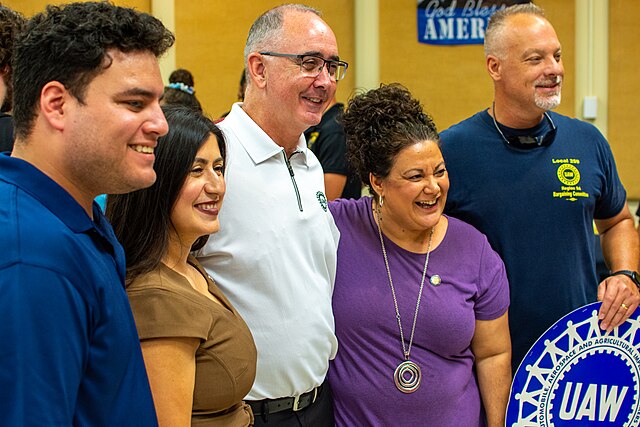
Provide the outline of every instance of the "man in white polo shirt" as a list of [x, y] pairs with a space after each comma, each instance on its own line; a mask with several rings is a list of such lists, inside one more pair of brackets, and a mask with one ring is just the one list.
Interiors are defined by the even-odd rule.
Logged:
[[329, 360], [335, 356], [337, 348], [331, 304], [339, 233], [327, 208], [322, 168], [314, 154], [307, 149], [303, 131], [319, 122], [336, 89], [336, 81], [344, 77], [348, 64], [339, 60], [335, 35], [316, 10], [300, 5], [285, 5], [267, 11], [256, 20], [250, 30], [244, 52], [248, 82], [244, 102], [234, 104], [230, 113], [220, 124], [227, 140], [228, 150], [226, 170], [227, 192], [220, 215], [221, 231], [212, 236], [198, 258], [245, 319], [253, 334], [258, 351], [257, 376], [253, 387], [246, 398], [255, 413], [256, 425], [301, 426], [333, 426], [333, 410], [330, 391], [325, 381]]

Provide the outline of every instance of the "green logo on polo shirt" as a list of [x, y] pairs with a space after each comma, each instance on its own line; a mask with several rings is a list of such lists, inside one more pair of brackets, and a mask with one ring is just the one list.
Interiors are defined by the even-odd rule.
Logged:
[[316, 194], [316, 196], [322, 208], [326, 213], [328, 206], [328, 205], [326, 197], [324, 193], [320, 191], [319, 190]]

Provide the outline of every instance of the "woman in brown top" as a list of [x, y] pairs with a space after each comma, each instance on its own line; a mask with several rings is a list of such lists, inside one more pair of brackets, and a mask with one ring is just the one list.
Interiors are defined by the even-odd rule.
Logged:
[[[219, 230], [218, 215], [226, 189], [223, 176], [225, 151], [223, 135], [213, 123], [199, 112], [176, 106], [164, 106], [163, 110], [169, 124], [169, 133], [159, 139], [155, 152], [156, 183], [149, 188], [124, 195], [109, 195], [106, 212], [125, 251], [127, 262], [127, 289], [135, 319], [160, 426], [245, 426], [254, 424], [251, 409], [241, 401], [251, 388], [255, 376], [256, 351], [252, 336], [244, 321], [190, 252], [203, 246], [209, 235]], [[132, 148], [144, 152], [145, 146]]]

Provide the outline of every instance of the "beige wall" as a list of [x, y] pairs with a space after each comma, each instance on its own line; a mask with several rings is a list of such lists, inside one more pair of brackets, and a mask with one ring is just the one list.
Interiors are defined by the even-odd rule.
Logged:
[[[244, 65], [242, 53], [249, 28], [255, 18], [268, 9], [284, 2], [272, 0], [231, 1], [225, 0], [174, 0], [176, 43], [175, 47], [176, 67], [189, 69], [194, 75], [196, 93], [204, 108], [211, 116], [216, 117], [227, 111], [235, 100], [241, 71]], [[338, 41], [341, 58], [348, 62], [354, 57], [353, 24], [353, 2], [349, 0], [310, 0], [305, 3], [321, 10], [324, 18], [334, 30]], [[41, 10], [50, 2], [45, 0], [10, 0], [3, 3], [29, 16]], [[353, 73], [348, 73], [346, 78], [340, 82], [338, 90], [338, 100], [347, 100], [353, 86]], [[147, 12], [151, 11], [151, 0], [120, 0], [113, 3], [135, 8]]]
[[[493, 92], [493, 85], [486, 71], [482, 45], [437, 46], [418, 43], [416, 25], [416, 2], [388, 0], [380, 0], [380, 78], [383, 83], [400, 82], [409, 88], [433, 117], [439, 129], [443, 130], [479, 111], [490, 106]], [[563, 46], [563, 50], [566, 78], [563, 88], [563, 104], [557, 111], [567, 114], [573, 114], [573, 84], [571, 78], [574, 66], [574, 0], [558, 0], [535, 1], [545, 9], [549, 19], [554, 25]]]
[[[263, 0], [244, 1], [212, 0], [175, 0], [176, 67], [189, 69], [194, 75], [196, 92], [206, 111], [212, 116], [218, 116], [227, 111], [235, 100], [241, 72], [244, 66], [243, 59], [243, 51], [248, 31], [253, 21], [262, 13], [272, 7], [281, 4], [283, 1]], [[354, 57], [353, 26], [353, 2], [344, 0], [310, 0], [305, 4], [320, 9], [326, 22], [330, 25], [336, 34], [341, 58], [349, 62]], [[338, 98], [345, 101], [351, 91], [353, 76], [348, 72], [346, 78], [339, 83]]]
[[[379, 0], [380, 50], [380, 82], [399, 82], [404, 84], [423, 102], [425, 109], [433, 115], [439, 128], [443, 129], [490, 105], [492, 95], [492, 84], [485, 70], [482, 45], [458, 46], [435, 46], [418, 43], [416, 27], [416, 1]], [[227, 110], [236, 99], [238, 83], [243, 64], [242, 52], [249, 27], [258, 14], [283, 2], [275, 0], [230, 1], [226, 0], [174, 0], [176, 43], [175, 47], [176, 67], [189, 69], [194, 75], [196, 92], [206, 111], [215, 118]], [[353, 27], [354, 19], [354, 0], [308, 0], [307, 4], [319, 8], [337, 35], [341, 57], [351, 63], [352, 67], [345, 80], [339, 83], [338, 98], [344, 102], [354, 91], [353, 65], [355, 44]], [[565, 65], [567, 76], [563, 92], [564, 100], [573, 100], [572, 76], [574, 60], [574, 0], [557, 1], [546, 0], [537, 2], [547, 9], [547, 14], [554, 25], [563, 44]], [[12, 0], [8, 5], [30, 14], [44, 6], [45, 0]], [[125, 0], [117, 3], [132, 6], [144, 11], [150, 11], [151, 0]], [[559, 111], [568, 114], [573, 114], [573, 103], [564, 101]]]
[[627, 189], [629, 199], [640, 199], [640, 174], [638, 167], [640, 160], [640, 152], [639, 133], [637, 124], [640, 116], [640, 79], [638, 74], [640, 67], [640, 28], [638, 24], [640, 17], [640, 2], [630, 1], [610, 0], [609, 20], [609, 54], [609, 109], [608, 138], [611, 145], [623, 183]]
[[[2, 0], [2, 4], [15, 10], [20, 12], [28, 17], [43, 10], [47, 4], [62, 4], [70, 2], [68, 1], [57, 1], [35, 0]], [[150, 12], [151, 8], [151, 0], [112, 0], [113, 3], [117, 5], [129, 7], [146, 12]]]
[[[492, 98], [492, 84], [485, 70], [482, 46], [435, 46], [418, 43], [416, 25], [416, 1], [379, 0], [380, 80], [385, 83], [397, 81], [407, 86], [421, 101], [434, 118], [440, 129], [444, 129], [480, 110], [489, 106]], [[236, 98], [239, 77], [243, 66], [242, 51], [249, 26], [260, 13], [283, 2], [274, 0], [173, 0], [175, 8], [175, 31], [177, 39], [175, 48], [176, 66], [191, 70], [195, 76], [197, 94], [207, 112], [215, 117], [228, 110]], [[607, 135], [617, 160], [623, 182], [628, 188], [630, 198], [640, 199], [640, 175], [636, 171], [640, 153], [634, 124], [640, 112], [640, 80], [636, 77], [640, 65], [640, 27], [636, 24], [640, 18], [640, 2], [611, 0], [609, 14], [609, 78]], [[565, 75], [563, 102], [558, 111], [575, 117], [576, 42], [575, 0], [538, 0], [553, 24], [563, 45]], [[354, 90], [354, 65], [356, 42], [354, 38], [354, 0], [307, 0], [308, 4], [322, 10], [325, 19], [334, 30], [338, 39], [341, 58], [351, 63], [347, 78], [339, 84], [338, 99], [345, 102]], [[29, 16], [45, 7], [47, 0], [6, 0], [2, 3]], [[114, 3], [150, 12], [152, 0], [121, 0]]]

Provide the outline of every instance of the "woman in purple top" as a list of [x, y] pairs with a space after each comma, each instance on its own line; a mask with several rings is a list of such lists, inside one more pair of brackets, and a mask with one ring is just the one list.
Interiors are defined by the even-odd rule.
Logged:
[[354, 200], [339, 200], [329, 205], [341, 233], [333, 303], [339, 347], [337, 356], [330, 366], [329, 377], [334, 395], [337, 426], [503, 426], [511, 378], [511, 353], [507, 315], [509, 291], [503, 263], [482, 234], [468, 224], [442, 214], [449, 185], [435, 125], [404, 87], [393, 83], [352, 98], [344, 118], [350, 161], [374, 196]]

